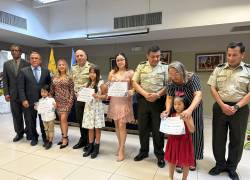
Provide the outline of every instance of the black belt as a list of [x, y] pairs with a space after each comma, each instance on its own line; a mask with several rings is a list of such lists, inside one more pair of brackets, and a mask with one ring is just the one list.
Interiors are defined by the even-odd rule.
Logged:
[[236, 102], [223, 102], [226, 104], [232, 106], [238, 103]]

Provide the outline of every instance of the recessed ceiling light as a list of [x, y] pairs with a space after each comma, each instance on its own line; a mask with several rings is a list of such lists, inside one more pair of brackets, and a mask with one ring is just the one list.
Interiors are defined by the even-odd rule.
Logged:
[[37, 1], [44, 4], [50, 3], [60, 1], [62, 0], [35, 0]]

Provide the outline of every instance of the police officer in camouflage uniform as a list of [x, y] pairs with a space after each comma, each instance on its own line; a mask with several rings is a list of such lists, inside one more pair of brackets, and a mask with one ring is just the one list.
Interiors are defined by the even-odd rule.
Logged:
[[[75, 56], [77, 64], [72, 67], [71, 75], [74, 82], [74, 88], [76, 96], [77, 96], [77, 94], [81, 88], [86, 86], [89, 80], [89, 68], [94, 65], [87, 61], [87, 55], [85, 51], [81, 50], [77, 50], [75, 54]], [[76, 101], [75, 103], [76, 119], [79, 124], [80, 130], [80, 134], [81, 136], [78, 143], [72, 147], [75, 149], [81, 148], [87, 146], [88, 142], [88, 130], [82, 127], [82, 123], [84, 108], [85, 104], [84, 102]]]
[[164, 110], [166, 89], [165, 88], [165, 83], [168, 78], [167, 75], [167, 70], [168, 66], [160, 61], [160, 56], [161, 54], [159, 46], [154, 46], [149, 49], [147, 53], [147, 57], [148, 61], [141, 62], [137, 67], [132, 80], [134, 89], [139, 93], [138, 102], [138, 116], [139, 136], [141, 148], [139, 154], [133, 159], [136, 161], [140, 161], [147, 157], [148, 157], [149, 147], [149, 142], [150, 132], [152, 131], [153, 142], [154, 146], [154, 153], [158, 160], [157, 164], [162, 169], [165, 165], [163, 147], [164, 149], [164, 133], [159, 132], [160, 122], [160, 113]]
[[[224, 171], [227, 171], [231, 179], [235, 180], [239, 179], [236, 169], [239, 162], [242, 156], [244, 142], [248, 119], [249, 111], [248, 103], [250, 102], [250, 65], [244, 63], [242, 60], [245, 54], [245, 48], [242, 43], [232, 42], [227, 46], [227, 63], [220, 64], [215, 69], [208, 81], [208, 85], [210, 85], [212, 95], [216, 101], [213, 107], [213, 121], [212, 125], [213, 129], [212, 134], [213, 138], [213, 151], [216, 162], [216, 166], [212, 168], [209, 172], [210, 175], [217, 175]], [[229, 142], [228, 157], [226, 161], [225, 157], [228, 128], [229, 130]]]

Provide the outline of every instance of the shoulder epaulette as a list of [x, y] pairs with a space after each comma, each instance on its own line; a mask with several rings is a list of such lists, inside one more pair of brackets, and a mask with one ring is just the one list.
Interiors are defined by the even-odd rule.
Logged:
[[161, 64], [165, 65], [169, 65], [165, 62], [161, 61]]
[[94, 63], [89, 62], [87, 63], [91, 66], [96, 66]]
[[245, 62], [244, 66], [250, 68], [250, 64], [246, 64]]
[[221, 63], [220, 65], [219, 63], [217, 67], [222, 67], [226, 65], [226, 63]]
[[147, 61], [143, 61], [138, 64], [146, 64]]

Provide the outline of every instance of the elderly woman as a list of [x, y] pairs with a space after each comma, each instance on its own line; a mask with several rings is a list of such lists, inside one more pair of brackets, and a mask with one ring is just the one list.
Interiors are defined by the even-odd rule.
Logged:
[[[203, 114], [202, 99], [202, 95], [200, 81], [197, 75], [191, 72], [186, 71], [184, 65], [180, 62], [177, 61], [170, 64], [168, 68], [169, 77], [169, 81], [167, 85], [166, 110], [162, 112], [162, 116], [167, 116], [171, 114], [173, 103], [173, 99], [176, 93], [182, 92], [187, 96], [190, 106], [181, 114], [182, 118], [188, 118], [192, 116], [195, 126], [195, 131], [192, 135], [193, 145], [194, 145], [195, 159], [198, 160], [203, 159], [203, 149], [204, 145], [203, 132]], [[190, 170], [195, 170], [197, 167], [190, 167]], [[181, 172], [181, 168], [176, 168], [177, 172]]]

